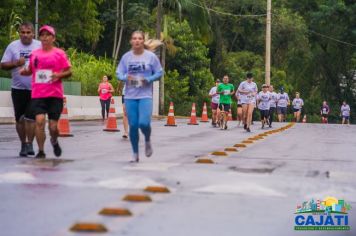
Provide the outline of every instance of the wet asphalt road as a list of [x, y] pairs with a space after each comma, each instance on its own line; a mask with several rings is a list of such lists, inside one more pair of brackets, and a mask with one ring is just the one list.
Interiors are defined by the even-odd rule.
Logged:
[[[266, 130], [261, 130], [257, 121], [253, 128], [253, 133], [246, 133], [233, 122], [227, 131], [212, 128], [206, 122], [194, 127], [186, 125], [187, 120], [178, 120], [178, 127], [164, 127], [164, 121], [154, 121], [152, 139], [154, 150], [153, 156], [148, 159], [141, 153], [141, 162], [137, 164], [130, 164], [131, 150], [129, 142], [121, 138], [122, 133], [108, 133], [102, 131], [103, 126], [101, 122], [71, 122], [73, 137], [59, 139], [63, 149], [63, 155], [60, 159], [54, 158], [50, 144], [46, 142], [46, 151], [48, 158], [42, 161], [31, 158], [16, 158], [20, 147], [13, 125], [0, 125], [0, 216], [1, 236], [31, 235], [35, 236], [94, 235], [85, 233], [77, 234], [70, 232], [69, 228], [76, 222], [96, 222], [104, 224], [110, 230], [102, 235], [183, 235], [187, 236], [194, 235], [266, 235], [270, 236], [289, 235], [356, 235], [356, 182], [356, 126], [298, 124], [283, 132], [271, 135], [235, 152], [229, 152], [227, 157], [217, 157], [209, 154], [213, 151], [220, 151]], [[295, 206], [311, 199], [324, 199], [327, 195], [343, 199], [353, 206], [349, 214], [350, 232], [333, 231], [299, 232], [294, 231]], [[125, 195], [134, 193], [142, 194], [145, 187], [151, 185], [165, 185], [171, 190], [171, 194], [149, 194], [153, 201], [149, 203], [129, 203], [121, 200]], [[133, 217], [107, 217], [97, 214], [103, 207], [126, 207], [133, 213]], [[212, 159], [216, 164], [195, 164], [196, 159], [203, 157]], [[274, 129], [285, 125], [276, 123]]]

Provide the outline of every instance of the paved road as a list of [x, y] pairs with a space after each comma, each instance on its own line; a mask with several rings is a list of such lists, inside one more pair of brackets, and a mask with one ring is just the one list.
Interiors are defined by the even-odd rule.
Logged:
[[[47, 142], [46, 151], [49, 158], [45, 161], [23, 158], [16, 158], [19, 146], [13, 125], [0, 125], [0, 216], [1, 236], [17, 236], [22, 235], [47, 236], [88, 235], [71, 233], [68, 229], [75, 223], [88, 221], [103, 223], [110, 231], [102, 235], [164, 236], [169, 235], [185, 236], [196, 235], [212, 236], [261, 235], [273, 236], [298, 235], [356, 235], [356, 182], [356, 162], [354, 153], [356, 153], [356, 126], [298, 124], [283, 132], [271, 135], [235, 153], [229, 152], [228, 157], [217, 157], [209, 154], [213, 151], [220, 151], [257, 134], [262, 132], [257, 122], [253, 128], [253, 133], [246, 133], [233, 122], [229, 130], [223, 131], [212, 128], [207, 123], [202, 123], [198, 126], [187, 126], [185, 120], [178, 120], [178, 127], [164, 127], [164, 121], [153, 121], [153, 135], [154, 155], [148, 159], [142, 156], [140, 164], [130, 164], [131, 151], [129, 141], [121, 139], [121, 133], [107, 133], [102, 131], [102, 124], [98, 122], [75, 122], [71, 124], [74, 137], [60, 139], [64, 150], [63, 157], [59, 160], [53, 157], [51, 148]], [[296, 205], [311, 199], [324, 199], [327, 195], [344, 199], [354, 207], [349, 213], [351, 232], [294, 232], [294, 214]], [[142, 189], [149, 185], [165, 185], [171, 190], [171, 194], [150, 194], [153, 201], [149, 203], [128, 203], [121, 200], [126, 194], [143, 194]], [[105, 207], [126, 207], [132, 211], [133, 216], [124, 218], [99, 216], [96, 212]], [[216, 164], [195, 164], [196, 159], [203, 157], [211, 158]], [[276, 123], [275, 128], [287, 125]]]

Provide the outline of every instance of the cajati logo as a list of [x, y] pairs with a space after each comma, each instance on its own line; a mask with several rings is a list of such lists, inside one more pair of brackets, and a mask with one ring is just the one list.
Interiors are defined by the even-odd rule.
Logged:
[[351, 205], [345, 202], [344, 200], [333, 197], [327, 197], [323, 200], [316, 200], [306, 201], [296, 207], [295, 216], [295, 223], [294, 230], [332, 230], [349, 231], [351, 228], [349, 224], [348, 212], [351, 208]]

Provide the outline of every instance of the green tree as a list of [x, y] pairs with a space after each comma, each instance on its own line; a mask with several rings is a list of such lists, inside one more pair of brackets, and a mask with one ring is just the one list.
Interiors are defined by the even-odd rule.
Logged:
[[[183, 91], [187, 91], [187, 95], [190, 99], [190, 102], [196, 102], [198, 105], [198, 110], [200, 110], [200, 104], [209, 99], [207, 95], [210, 88], [214, 83], [213, 76], [210, 71], [210, 61], [208, 57], [208, 49], [202, 42], [195, 38], [193, 33], [189, 25], [185, 20], [180, 23], [170, 19], [168, 25], [168, 29], [176, 47], [176, 52], [174, 56], [168, 54], [166, 67], [167, 75], [171, 75], [171, 72], [176, 71], [173, 76], [184, 85], [186, 84], [187, 89], [183, 87]], [[175, 88], [168, 88], [170, 96], [174, 92]], [[186, 108], [185, 111], [189, 113], [190, 108]], [[181, 97], [173, 95], [172, 97], [180, 98]], [[164, 86], [168, 86], [172, 83], [169, 83]], [[176, 102], [183, 102], [180, 100]]]

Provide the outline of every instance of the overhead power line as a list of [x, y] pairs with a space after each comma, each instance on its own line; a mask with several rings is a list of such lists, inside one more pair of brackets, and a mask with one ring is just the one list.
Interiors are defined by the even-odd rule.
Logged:
[[326, 35], [319, 33], [315, 31], [307, 29], [309, 30], [307, 31], [312, 33], [328, 39], [331, 40], [332, 40], [339, 43], [345, 44], [351, 46], [356, 47], [356, 44], [351, 43], [340, 40]]
[[211, 12], [213, 12], [222, 15], [236, 17], [264, 17], [268, 14], [245, 14], [247, 15], [241, 14], [235, 14], [227, 12], [225, 12], [217, 10], [200, 5], [189, 1], [186, 1], [190, 4], [208, 11]]
[[[239, 14], [235, 14], [227, 12], [219, 11], [211, 8], [205, 7], [201, 5], [188, 1], [186, 1], [190, 4], [195, 6], [209, 11], [209, 12], [213, 12], [222, 15], [236, 17], [265, 17], [268, 15], [266, 14], [245, 14], [247, 15]], [[317, 32], [313, 30], [308, 29], [308, 32], [312, 33], [321, 37], [323, 37], [336, 42], [354, 47], [356, 47], [356, 44], [355, 44], [337, 39], [327, 35]], [[279, 16], [276, 14], [271, 14], [274, 15]]]

